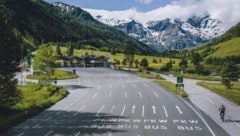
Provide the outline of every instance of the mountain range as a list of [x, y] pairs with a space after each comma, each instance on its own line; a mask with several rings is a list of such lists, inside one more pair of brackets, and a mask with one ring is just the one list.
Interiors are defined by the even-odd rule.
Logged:
[[148, 45], [150, 47], [158, 51], [180, 50], [192, 47], [208, 42], [213, 39], [218, 37], [223, 34], [225, 30], [220, 19], [213, 18], [207, 13], [200, 15], [194, 15], [190, 17], [185, 19], [177, 18], [172, 18], [170, 17], [165, 19], [159, 18], [161, 19], [150, 17], [153, 16], [162, 16], [157, 14], [159, 13], [152, 11], [150, 15], [150, 13], [139, 13], [135, 11], [130, 10], [122, 11], [111, 11], [103, 10], [87, 9], [83, 9], [90, 13], [93, 17], [103, 23], [116, 28], [123, 31], [129, 35]]

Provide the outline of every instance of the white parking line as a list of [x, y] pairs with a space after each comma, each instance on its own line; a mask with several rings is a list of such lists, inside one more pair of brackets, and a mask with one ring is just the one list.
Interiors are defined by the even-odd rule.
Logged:
[[38, 124], [36, 124], [36, 125], [32, 127], [32, 129], [36, 128], [40, 125]]
[[138, 92], [140, 98], [142, 98], [142, 96], [141, 92]]
[[80, 130], [79, 132], [74, 135], [76, 136], [80, 136]]
[[85, 108], [86, 106], [85, 105], [83, 106], [76, 112], [75, 113], [73, 116], [75, 116]]
[[46, 121], [47, 121], [51, 119], [51, 117], [50, 117], [45, 120]]
[[98, 93], [95, 93], [92, 98], [93, 99], [95, 99]]
[[145, 111], [144, 107], [145, 108], [143, 104], [142, 109], [142, 117], [144, 117], [144, 109]]
[[102, 113], [103, 108], [104, 110], [105, 105], [103, 105], [97, 113], [96, 115], [97, 117], [100, 113], [101, 111]]
[[121, 115], [122, 117], [125, 111], [126, 106], [125, 104], [121, 113]]
[[16, 136], [22, 136], [26, 133], [23, 132], [18, 135]]
[[158, 98], [159, 97], [155, 91], [153, 91], [154, 95]]
[[46, 134], [43, 136], [47, 136], [51, 134], [52, 133], [54, 132], [52, 130], [50, 131]]
[[112, 95], [112, 91], [109, 92], [109, 97], [113, 96]]
[[165, 105], [163, 105], [164, 113], [165, 111], [165, 116], [168, 117], [168, 115]]

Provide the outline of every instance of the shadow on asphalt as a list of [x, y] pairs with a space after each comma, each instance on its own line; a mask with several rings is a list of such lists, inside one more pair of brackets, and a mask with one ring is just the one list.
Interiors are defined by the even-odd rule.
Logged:
[[240, 122], [240, 120], [235, 120], [227, 119], [223, 122], [228, 122], [226, 123], [231, 122], [229, 123], [236, 122]]
[[3, 135], [0, 132], [0, 136], [9, 136], [18, 135], [23, 132], [26, 134], [23, 134], [27, 136], [38, 135], [44, 135], [51, 131], [56, 135], [62, 135], [66, 136], [75, 135], [79, 133], [80, 133], [80, 136], [90, 135], [101, 134], [113, 133], [126, 132], [126, 130], [117, 129], [117, 126], [122, 124], [118, 121], [125, 118], [125, 117], [106, 114], [100, 113], [102, 114], [92, 113], [81, 113], [74, 111], [66, 112], [68, 111], [46, 111], [34, 117], [27, 120], [18, 126], [12, 128], [6, 131]]
[[71, 90], [79, 89], [92, 88], [90, 87], [80, 85], [66, 85], [62, 86], [64, 87]]

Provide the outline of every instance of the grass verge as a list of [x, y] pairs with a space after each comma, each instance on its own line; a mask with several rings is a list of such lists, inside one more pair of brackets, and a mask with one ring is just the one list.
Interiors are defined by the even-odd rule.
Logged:
[[152, 79], [156, 79], [155, 82], [168, 90], [174, 93], [175, 94], [180, 95], [182, 97], [188, 97], [187, 93], [183, 90], [178, 88], [176, 88], [175, 84], [169, 81], [165, 81], [164, 78], [163, 78], [159, 75], [155, 75], [142, 72], [138, 72], [136, 73], [139, 77], [140, 76], [144, 78]]
[[180, 95], [182, 97], [188, 97], [187, 93], [183, 90], [178, 88], [176, 88], [175, 84], [171, 83], [173, 82], [162, 80], [156, 80], [155, 82], [168, 90], [174, 93], [175, 94]]
[[12, 110], [1, 110], [0, 113], [0, 128], [1, 132], [14, 125], [38, 113], [54, 104], [58, 101], [65, 97], [68, 93], [66, 89], [61, 87], [51, 86], [40, 86], [39, 84], [29, 83], [27, 85], [23, 86], [18, 86], [18, 89], [21, 91], [23, 99], [17, 104], [10, 109]]
[[229, 89], [222, 84], [221, 83], [217, 83], [203, 82], [198, 82], [197, 84], [214, 92], [218, 94], [235, 103], [239, 105], [240, 105], [240, 83], [234, 82], [230, 89]]
[[216, 77], [210, 76], [203, 76], [195, 74], [183, 74], [183, 77], [186, 78], [194, 79], [199, 80], [215, 81], [221, 81], [221, 79]]
[[[55, 80], [57, 77], [57, 80], [72, 79], [77, 78], [78, 76], [77, 74], [67, 71], [56, 69], [55, 68], [52, 76], [50, 76], [50, 79]], [[44, 76], [43, 75], [35, 74], [33, 75], [27, 75], [27, 79], [40, 79]]]

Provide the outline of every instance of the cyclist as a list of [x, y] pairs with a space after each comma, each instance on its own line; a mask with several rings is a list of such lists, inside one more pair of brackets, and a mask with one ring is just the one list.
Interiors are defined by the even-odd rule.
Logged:
[[222, 104], [219, 108], [220, 113], [220, 117], [224, 123], [224, 118], [226, 109], [224, 105]]

